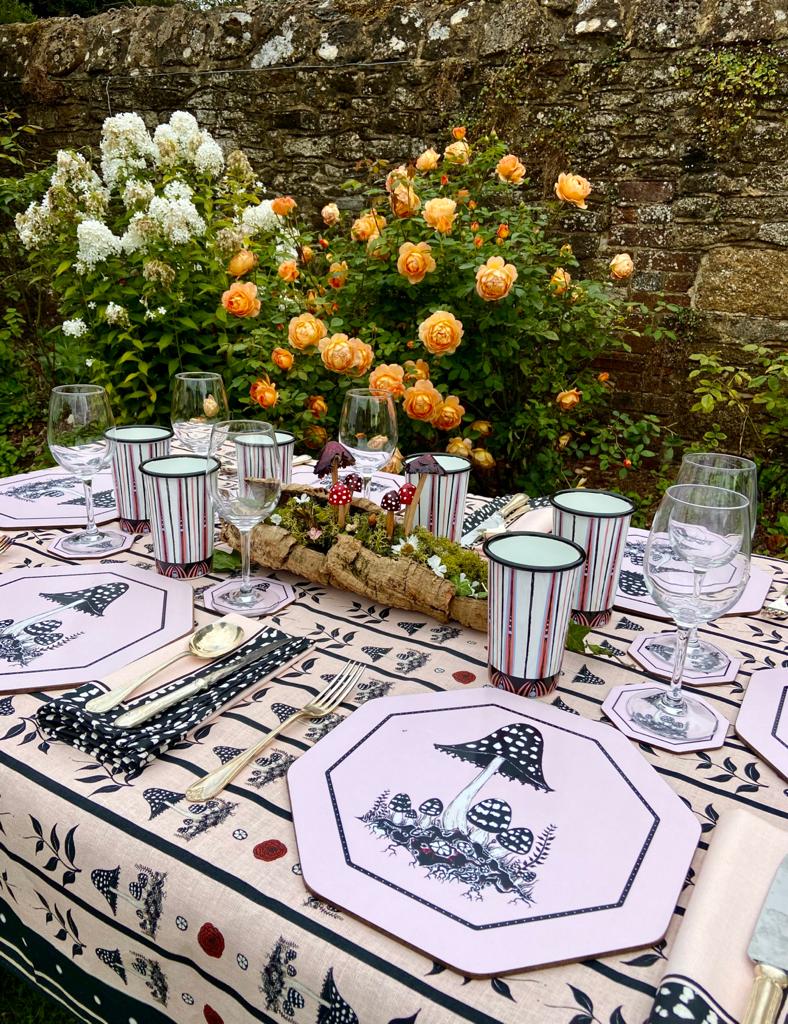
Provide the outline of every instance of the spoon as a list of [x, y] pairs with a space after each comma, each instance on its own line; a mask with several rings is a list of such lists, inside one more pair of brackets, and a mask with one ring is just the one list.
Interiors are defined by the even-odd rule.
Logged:
[[244, 638], [244, 632], [241, 626], [231, 622], [219, 621], [202, 626], [190, 636], [188, 650], [180, 652], [142, 675], [108, 692], [90, 700], [85, 706], [86, 710], [93, 712], [106, 712], [115, 708], [142, 684], [180, 659], [190, 655], [203, 659], [214, 659], [228, 653], [240, 645]]

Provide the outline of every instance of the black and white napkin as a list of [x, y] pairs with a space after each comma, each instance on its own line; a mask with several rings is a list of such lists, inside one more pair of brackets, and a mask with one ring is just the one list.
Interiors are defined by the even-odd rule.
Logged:
[[90, 682], [40, 707], [36, 715], [40, 728], [49, 739], [63, 741], [113, 769], [135, 774], [175, 744], [183, 740], [187, 734], [231, 704], [246, 690], [291, 661], [312, 645], [306, 638], [292, 637], [289, 643], [197, 694], [164, 711], [143, 725], [130, 729], [114, 726], [115, 719], [128, 710], [214, 672], [219, 668], [228, 667], [252, 650], [286, 638], [288, 634], [270, 626], [262, 630], [246, 643], [228, 655], [106, 713], [93, 713], [85, 710], [85, 704], [106, 691], [106, 687]]

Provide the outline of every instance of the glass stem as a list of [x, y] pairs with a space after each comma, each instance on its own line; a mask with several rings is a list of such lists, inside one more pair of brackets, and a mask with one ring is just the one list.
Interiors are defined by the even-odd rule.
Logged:
[[683, 710], [685, 703], [682, 692], [682, 679], [686, 659], [689, 629], [678, 627], [677, 632], [677, 637], [671, 682], [669, 691], [665, 693], [661, 701], [662, 705], [673, 711]]
[[92, 488], [92, 479], [84, 479], [83, 482], [86, 510], [86, 528], [85, 532], [87, 535], [94, 536], [99, 532], [95, 522], [95, 517]]
[[374, 474], [370, 475], [362, 475], [364, 485], [363, 490], [363, 497], [368, 500], [371, 500], [371, 485]]
[[688, 650], [688, 654], [691, 654], [699, 649], [700, 645], [698, 637], [698, 626], [692, 626], [688, 631], [688, 641], [687, 646]]
[[249, 529], [240, 531], [242, 564], [241, 581], [240, 593], [245, 596], [251, 594], [252, 590], [251, 575], [251, 532]]

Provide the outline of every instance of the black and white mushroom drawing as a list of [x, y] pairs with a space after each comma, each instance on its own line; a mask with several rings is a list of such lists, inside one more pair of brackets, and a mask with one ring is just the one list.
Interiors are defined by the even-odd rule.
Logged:
[[486, 848], [494, 836], [508, 829], [512, 819], [512, 810], [508, 802], [493, 798], [483, 800], [471, 807], [467, 814], [467, 822], [469, 826], [469, 837]]
[[538, 791], [552, 792], [543, 775], [542, 763], [544, 743], [540, 730], [523, 722], [516, 722], [502, 727], [480, 739], [457, 744], [435, 744], [436, 749], [482, 768], [481, 772], [448, 804], [442, 815], [442, 827], [447, 831], [454, 829], [465, 830], [468, 812], [476, 795], [496, 773], [506, 779], [531, 786]]
[[[69, 609], [81, 612], [92, 617], [101, 617], [109, 606], [128, 591], [130, 584], [123, 582], [116, 582], [108, 584], [103, 584], [77, 591], [57, 593], [40, 593], [39, 596], [61, 606], [63, 610]], [[3, 634], [13, 636], [24, 630], [30, 633], [30, 626], [52, 618], [52, 613], [50, 609], [24, 619], [5, 629]]]
[[405, 793], [399, 793], [392, 798], [389, 804], [389, 810], [392, 816], [392, 820], [394, 824], [404, 824], [406, 820], [407, 814], [412, 809], [409, 795]]
[[333, 968], [329, 968], [320, 994], [321, 1002], [317, 1017], [316, 1024], [358, 1024], [358, 1017], [352, 1008], [341, 995], [336, 985], [333, 974]]
[[271, 709], [278, 719], [281, 724], [298, 711], [298, 709], [285, 703], [278, 702], [271, 704]]
[[143, 790], [143, 797], [149, 805], [151, 814], [148, 820], [152, 820], [170, 808], [183, 800], [184, 794], [179, 792], [171, 791], [156, 787], [153, 787]]
[[533, 832], [525, 827], [518, 827], [501, 832], [496, 836], [494, 841], [496, 852], [498, 847], [502, 848], [502, 861], [505, 865], [509, 865], [518, 858], [526, 856], [532, 848], [534, 840]]
[[106, 899], [114, 916], [117, 912], [117, 901], [119, 893], [118, 890], [120, 874], [120, 864], [115, 869], [94, 869], [91, 873], [91, 881], [94, 886]]
[[120, 950], [116, 948], [112, 950], [98, 947], [95, 951], [98, 958], [105, 964], [118, 974], [122, 981], [127, 985], [127, 978]]
[[419, 825], [425, 827], [431, 824], [437, 824], [437, 819], [441, 814], [444, 808], [443, 802], [438, 797], [433, 797], [426, 800], [419, 806], [418, 811], [420, 815]]

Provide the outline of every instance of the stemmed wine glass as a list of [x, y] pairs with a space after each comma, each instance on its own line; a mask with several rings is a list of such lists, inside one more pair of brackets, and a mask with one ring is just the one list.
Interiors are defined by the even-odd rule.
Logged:
[[175, 373], [172, 392], [171, 421], [175, 435], [187, 449], [196, 454], [207, 454], [212, 427], [215, 422], [226, 420], [229, 416], [228, 400], [221, 375], [213, 372], [192, 371]]
[[[753, 461], [739, 456], [721, 453], [689, 453], [684, 455], [676, 480], [676, 484], [699, 484], [724, 488], [742, 494], [748, 499], [750, 516], [750, 537], [754, 536], [756, 525], [758, 493], [757, 484], [757, 467]], [[692, 627], [688, 638], [686, 667], [696, 673], [709, 673], [721, 670], [729, 660], [724, 652], [714, 645], [699, 639], [697, 627]], [[659, 636], [660, 656], [669, 667], [675, 659], [676, 633], [666, 633]]]
[[355, 457], [357, 470], [364, 482], [363, 497], [370, 498], [372, 477], [390, 458], [396, 447], [398, 438], [397, 415], [392, 397], [388, 392], [372, 389], [350, 389], [346, 394], [340, 419], [339, 440]]
[[86, 529], [67, 536], [60, 545], [61, 550], [77, 557], [94, 555], [120, 545], [125, 541], [124, 535], [116, 532], [100, 530], [96, 527], [92, 488], [93, 477], [109, 466], [111, 457], [111, 443], [104, 435], [107, 430], [114, 426], [114, 420], [106, 390], [101, 386], [90, 384], [74, 384], [54, 387], [51, 391], [48, 422], [48, 444], [55, 461], [83, 483], [86, 509]]
[[723, 488], [697, 484], [680, 484], [668, 488], [657, 511], [647, 542], [644, 558], [644, 579], [654, 602], [672, 617], [678, 628], [675, 660], [669, 690], [663, 685], [639, 692], [627, 700], [626, 713], [631, 723], [653, 734], [689, 741], [711, 738], [717, 725], [717, 717], [705, 704], [683, 694], [681, 684], [685, 663], [689, 631], [728, 611], [738, 600], [749, 578], [751, 537], [749, 503], [743, 495]]
[[261, 600], [251, 577], [251, 530], [269, 516], [276, 507], [281, 493], [280, 456], [274, 426], [266, 422], [247, 420], [224, 420], [214, 424], [210, 433], [208, 453], [219, 463], [219, 471], [209, 476], [212, 500], [219, 515], [238, 529], [241, 539], [242, 569], [240, 586], [237, 590], [221, 593], [221, 604], [234, 611], [254, 615]]

